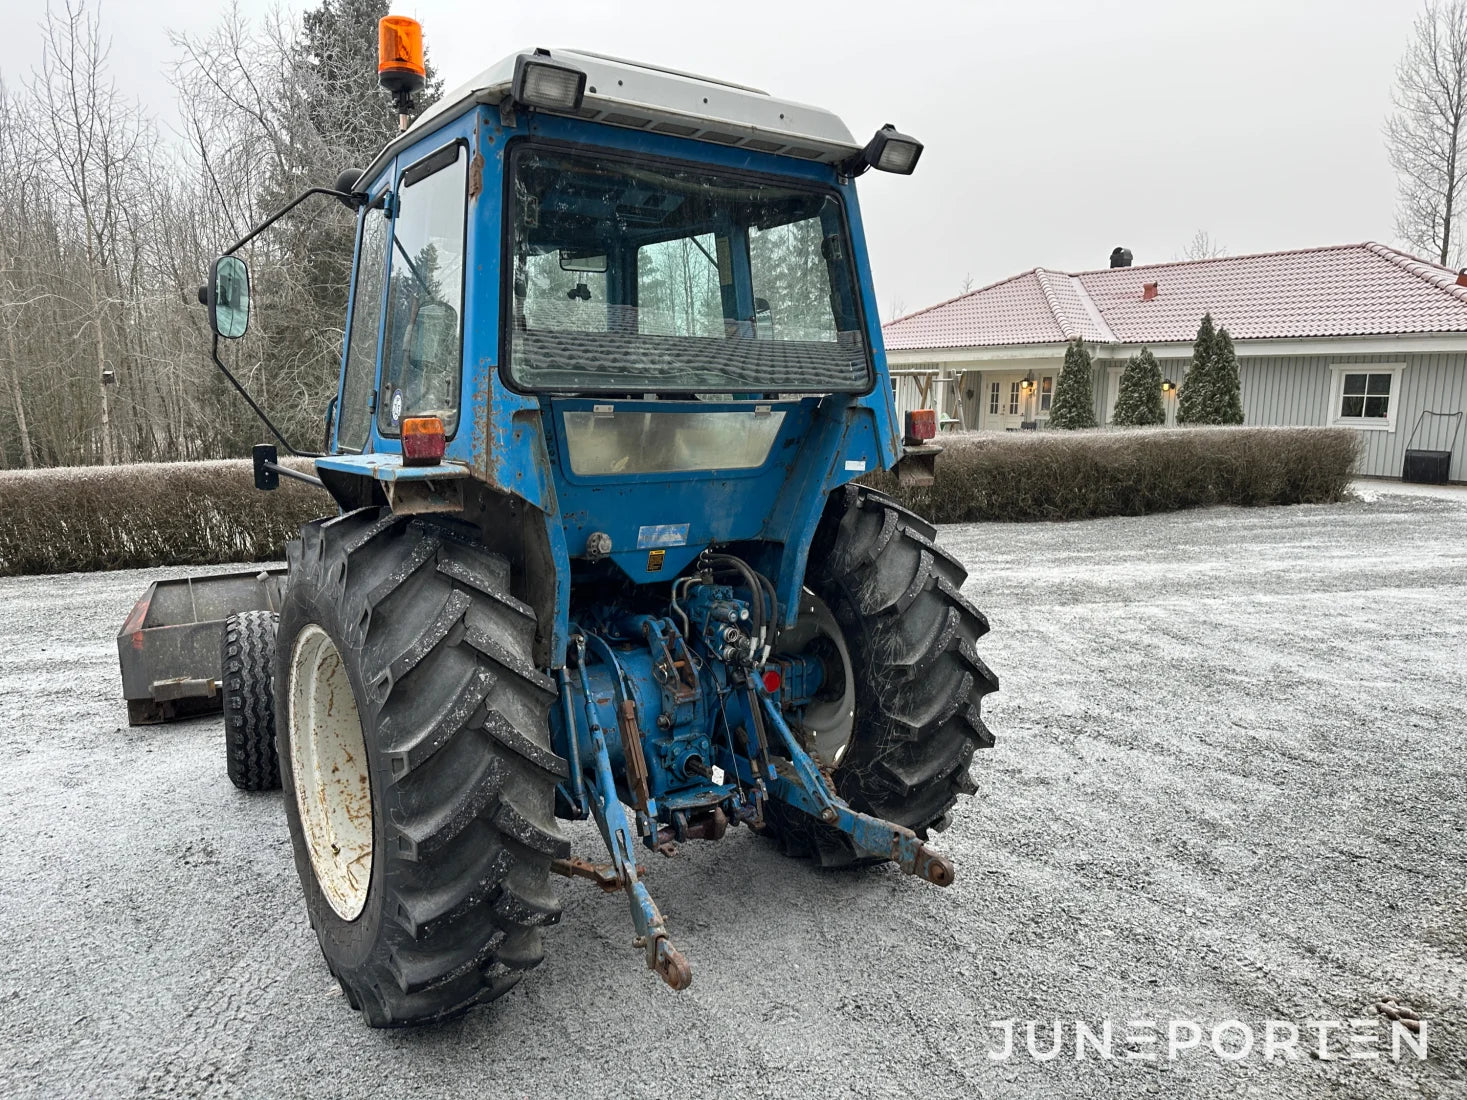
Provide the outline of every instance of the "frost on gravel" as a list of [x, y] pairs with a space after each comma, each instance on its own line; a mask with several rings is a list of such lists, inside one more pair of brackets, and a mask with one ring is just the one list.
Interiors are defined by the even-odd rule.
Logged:
[[[945, 892], [888, 871], [828, 875], [785, 859], [743, 830], [650, 864], [649, 883], [695, 973], [693, 988], [675, 996], [646, 972], [631, 943], [624, 901], [576, 884], [556, 884], [567, 905], [544, 964], [492, 1009], [442, 1029], [390, 1036], [366, 1031], [338, 996], [305, 920], [277, 793], [245, 796], [228, 785], [218, 720], [129, 730], [119, 692], [114, 634], [147, 581], [175, 570], [0, 580], [0, 726], [8, 784], [0, 815], [9, 842], [0, 873], [0, 1075], [8, 1094], [415, 1095], [660, 1096], [676, 1081], [692, 1094], [795, 1096], [1446, 1096], [1467, 1094], [1467, 898], [1463, 884], [1467, 742], [1467, 500], [1382, 491], [1352, 504], [1251, 510], [1222, 509], [1081, 523], [949, 526], [939, 536], [971, 569], [966, 591], [993, 622], [981, 652], [1003, 682], [986, 715], [999, 740], [974, 766], [981, 792], [934, 841], [957, 862], [959, 880]], [[1172, 1061], [991, 1060], [997, 1020], [1281, 1020], [1350, 1019], [1386, 996], [1414, 1007], [1433, 1030], [1428, 1061], [1223, 1061], [1204, 1052]], [[567, 828], [578, 853], [600, 858], [593, 828]]]

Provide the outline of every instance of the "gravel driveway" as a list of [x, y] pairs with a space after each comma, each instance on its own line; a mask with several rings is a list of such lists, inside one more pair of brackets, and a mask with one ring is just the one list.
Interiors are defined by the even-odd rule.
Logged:
[[[890, 872], [826, 875], [785, 860], [744, 829], [652, 864], [648, 881], [696, 975], [691, 990], [674, 995], [643, 969], [622, 899], [570, 882], [546, 963], [492, 1008], [440, 1029], [372, 1033], [343, 1004], [305, 921], [278, 794], [245, 796], [226, 781], [218, 720], [129, 730], [120, 698], [113, 635], [154, 571], [0, 580], [0, 739], [5, 763], [0, 878], [0, 1090], [7, 1094], [522, 1096], [1034, 1097], [1467, 1095], [1467, 800], [1467, 502], [1369, 491], [1364, 501], [1329, 507], [1222, 509], [1075, 524], [950, 526], [941, 536], [971, 567], [968, 591], [993, 622], [983, 651], [1004, 685], [987, 710], [1000, 742], [974, 767], [981, 791], [936, 841], [958, 864], [957, 884], [943, 891]], [[1350, 1020], [1390, 996], [1428, 1021], [1429, 1056], [1391, 1060], [1383, 1029], [1374, 1060], [1349, 1059], [1337, 1033], [1320, 1060], [1307, 1030], [1298, 1058], [1224, 1060], [1202, 1046], [1166, 1058], [1166, 1022], [1264, 1021]], [[1052, 1020], [1116, 1028], [1112, 1057], [1034, 1059], [1024, 1049], [1024, 1021], [1034, 1020], [1044, 1053]], [[1164, 1041], [1156, 1061], [1124, 1057], [1151, 1051], [1128, 1020], [1156, 1020]], [[1013, 1057], [991, 1058], [1008, 1019], [1021, 1021]], [[569, 827], [576, 851], [600, 859], [593, 829]]]

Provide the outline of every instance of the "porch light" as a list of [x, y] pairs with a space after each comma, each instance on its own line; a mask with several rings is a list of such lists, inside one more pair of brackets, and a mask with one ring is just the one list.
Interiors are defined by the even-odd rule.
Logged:
[[1035, 388], [1036, 380], [1032, 368], [1021, 381], [1021, 390], [1026, 396], [1032, 394]]
[[577, 111], [582, 104], [587, 78], [585, 71], [551, 59], [547, 51], [537, 50], [533, 57], [523, 55], [517, 56], [511, 91], [512, 100], [522, 106], [569, 112]]
[[1161, 388], [1164, 395], [1169, 395], [1176, 390], [1176, 384], [1169, 378], [1163, 380]]

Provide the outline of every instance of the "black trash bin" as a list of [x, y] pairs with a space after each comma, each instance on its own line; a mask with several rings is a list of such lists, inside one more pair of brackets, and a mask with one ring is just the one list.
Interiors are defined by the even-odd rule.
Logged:
[[[1419, 416], [1408, 441], [1404, 455], [1402, 479], [1407, 482], [1426, 484], [1447, 484], [1452, 456], [1464, 415], [1462, 411], [1447, 413], [1424, 410]], [[1428, 417], [1435, 418], [1429, 430], [1428, 439], [1436, 439], [1445, 436], [1446, 423], [1439, 425], [1443, 431], [1439, 434], [1436, 430], [1438, 420], [1453, 422], [1445, 450], [1418, 448], [1414, 446], [1420, 433], [1424, 420]]]

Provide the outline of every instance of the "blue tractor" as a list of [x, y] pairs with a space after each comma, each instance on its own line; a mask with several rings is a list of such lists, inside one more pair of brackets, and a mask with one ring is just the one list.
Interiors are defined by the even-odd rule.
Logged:
[[[972, 752], [992, 744], [979, 704], [998, 684], [976, 651], [987, 621], [961, 594], [966, 570], [936, 544], [934, 527], [859, 481], [876, 470], [922, 478], [934, 447], [902, 449], [854, 183], [867, 168], [910, 173], [922, 146], [888, 126], [860, 144], [834, 115], [742, 86], [582, 52], [527, 50], [496, 64], [407, 124], [421, 72], [414, 24], [384, 26], [383, 82], [398, 95], [405, 128], [369, 166], [325, 190], [357, 212], [356, 252], [339, 389], [314, 475], [340, 510], [300, 531], [277, 610], [237, 614], [225, 628], [222, 677], [232, 778], [242, 787], [283, 786], [296, 864], [319, 945], [350, 1002], [374, 1027], [442, 1020], [504, 993], [542, 959], [542, 934], [561, 914], [551, 874], [584, 877], [625, 896], [645, 964], [676, 990], [692, 977], [641, 877], [645, 861], [743, 824], [797, 856], [833, 869], [889, 862], [938, 886], [953, 881], [953, 865], [925, 843], [972, 784]], [[240, 337], [249, 325], [249, 273], [234, 248], [217, 262], [203, 296], [217, 338]], [[600, 863], [574, 857], [555, 820], [594, 818], [610, 855]], [[265, 446], [255, 453], [258, 485], [301, 474]]]

